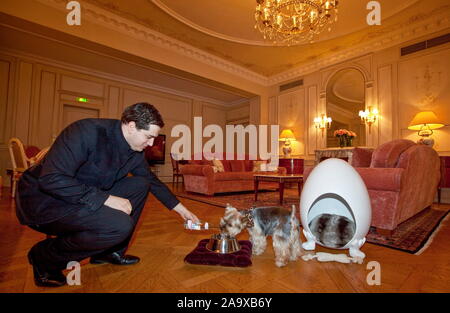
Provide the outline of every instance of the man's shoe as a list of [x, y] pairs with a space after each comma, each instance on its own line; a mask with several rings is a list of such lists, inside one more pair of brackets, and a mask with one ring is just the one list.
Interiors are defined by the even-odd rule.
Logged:
[[66, 278], [61, 271], [49, 271], [45, 270], [38, 266], [36, 262], [34, 261], [30, 251], [28, 254], [28, 259], [33, 268], [34, 281], [37, 286], [46, 287], [58, 287], [66, 285]]
[[123, 255], [123, 256], [116, 252], [113, 253], [105, 256], [95, 256], [91, 257], [90, 262], [92, 264], [104, 264], [106, 263], [118, 265], [132, 265], [138, 263], [140, 260], [140, 258], [135, 256], [129, 255]]

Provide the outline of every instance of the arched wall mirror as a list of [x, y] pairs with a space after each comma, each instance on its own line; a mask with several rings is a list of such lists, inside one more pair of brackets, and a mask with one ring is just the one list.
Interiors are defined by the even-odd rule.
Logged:
[[362, 124], [359, 115], [359, 111], [365, 109], [365, 82], [363, 74], [359, 70], [352, 68], [348, 68], [339, 71], [332, 76], [328, 82], [326, 89], [326, 115], [332, 118], [331, 128], [327, 130], [327, 138], [326, 143], [327, 147], [339, 147], [338, 139], [334, 135], [335, 130], [344, 129], [355, 132], [357, 136], [353, 140], [353, 146], [366, 146], [365, 124]]

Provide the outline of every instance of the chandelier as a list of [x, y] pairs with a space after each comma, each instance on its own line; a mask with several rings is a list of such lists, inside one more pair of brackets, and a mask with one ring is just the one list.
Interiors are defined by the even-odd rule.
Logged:
[[263, 34], [264, 38], [272, 41], [276, 44], [282, 44], [293, 45], [306, 42], [312, 42], [315, 36], [322, 32], [327, 25], [330, 32], [332, 23], [337, 21], [338, 5], [338, 0], [256, 0], [257, 4], [255, 14], [255, 29], [257, 29]]

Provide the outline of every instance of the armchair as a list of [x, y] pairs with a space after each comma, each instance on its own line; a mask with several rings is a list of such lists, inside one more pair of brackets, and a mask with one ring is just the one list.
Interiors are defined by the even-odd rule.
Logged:
[[50, 148], [51, 147], [47, 147], [41, 150], [34, 146], [25, 147], [19, 138], [11, 138], [8, 143], [8, 147], [10, 154], [12, 166], [12, 169], [8, 169], [7, 172], [11, 177], [11, 194], [13, 199], [15, 196], [17, 183], [24, 171], [28, 169], [31, 166], [41, 161]]
[[14, 199], [15, 195], [17, 182], [20, 178], [24, 171], [29, 167], [30, 161], [27, 157], [25, 153], [25, 149], [20, 139], [16, 138], [11, 138], [8, 143], [8, 146], [10, 154], [12, 166], [11, 181], [12, 179], [12, 196]]
[[400, 139], [384, 143], [374, 150], [370, 159], [370, 164], [367, 168], [368, 152], [363, 149], [353, 152], [359, 154], [354, 160], [353, 164], [365, 183], [371, 200], [372, 212], [372, 220], [371, 225], [375, 227], [381, 232], [391, 232], [401, 223], [428, 207], [433, 203], [440, 177], [440, 160], [436, 151], [425, 145], [421, 145], [405, 139]]

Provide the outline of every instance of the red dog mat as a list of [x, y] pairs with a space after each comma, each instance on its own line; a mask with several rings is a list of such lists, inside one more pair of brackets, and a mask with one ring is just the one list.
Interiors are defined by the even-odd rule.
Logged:
[[232, 253], [226, 254], [222, 254], [210, 251], [205, 248], [210, 239], [202, 239], [198, 244], [196, 248], [190, 253], [186, 256], [184, 260], [186, 263], [198, 265], [214, 265], [232, 267], [247, 267], [252, 265], [251, 257], [252, 255], [252, 245], [250, 241], [245, 240], [239, 241], [241, 248], [239, 251]]

